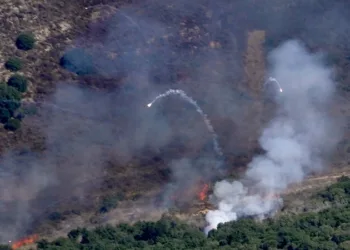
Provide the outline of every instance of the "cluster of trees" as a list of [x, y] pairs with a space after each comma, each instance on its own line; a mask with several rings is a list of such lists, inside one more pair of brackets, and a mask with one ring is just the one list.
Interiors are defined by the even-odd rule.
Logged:
[[[12, 131], [16, 130], [20, 127], [21, 121], [23, 118], [23, 113], [17, 112], [20, 106], [21, 102], [22, 93], [27, 92], [27, 81], [26, 77], [18, 73], [14, 73], [8, 80], [7, 82], [0, 82], [0, 122], [4, 124], [4, 128]], [[27, 51], [33, 49], [35, 44], [35, 39], [33, 35], [29, 33], [21, 33], [17, 38], [15, 42], [16, 46], [19, 50]], [[4, 64], [5, 68], [13, 72], [19, 72], [23, 67], [23, 63], [21, 59], [17, 57], [10, 57]]]
[[169, 218], [164, 218], [156, 222], [139, 222], [134, 225], [122, 224], [115, 226], [105, 226], [90, 230], [80, 228], [70, 231], [66, 238], [59, 238], [51, 242], [42, 240], [37, 243], [38, 249], [47, 250], [78, 250], [123, 249], [127, 250], [132, 249], [200, 249], [204, 250], [221, 249], [267, 249], [309, 249], [327, 250], [336, 249], [350, 249], [350, 179], [342, 176], [337, 183], [318, 194], [316, 198], [333, 206], [320, 212], [306, 213], [295, 215], [287, 215], [259, 222], [248, 218], [219, 225], [217, 230], [212, 230], [207, 237], [200, 229]]

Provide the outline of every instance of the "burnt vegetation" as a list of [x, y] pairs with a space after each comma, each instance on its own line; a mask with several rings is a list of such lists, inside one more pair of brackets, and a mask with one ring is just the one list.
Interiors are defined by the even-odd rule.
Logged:
[[[333, 249], [342, 250], [349, 249], [350, 239], [349, 229], [350, 189], [350, 179], [342, 176], [337, 183], [320, 192], [314, 198], [321, 202], [331, 202], [335, 207], [326, 209], [318, 213], [314, 212], [299, 215], [283, 216], [276, 219], [270, 219], [263, 222], [257, 222], [252, 219], [244, 219], [219, 225], [217, 230], [210, 231], [208, 237], [198, 228], [177, 220], [165, 217], [156, 222], [139, 222], [134, 225], [122, 224], [114, 226], [105, 226], [90, 230], [83, 228], [78, 228], [69, 232], [66, 238], [60, 238], [50, 242], [42, 240], [37, 243], [38, 249], [54, 250], [61, 249], [179, 249], [260, 249], [292, 249], [329, 250]], [[59, 215], [55, 214], [53, 219], [60, 219]]]

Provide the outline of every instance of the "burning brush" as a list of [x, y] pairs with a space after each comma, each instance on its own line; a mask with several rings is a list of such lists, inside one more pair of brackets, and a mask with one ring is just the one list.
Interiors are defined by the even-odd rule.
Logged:
[[198, 206], [203, 206], [203, 204], [207, 204], [208, 197], [208, 193], [210, 190], [210, 185], [203, 180], [199, 180], [186, 185], [182, 186], [172, 190], [171, 194], [167, 193], [161, 193], [159, 197], [156, 201], [158, 205], [165, 204], [169, 205], [169, 203], [181, 210], [185, 210], [192, 209]]
[[201, 201], [205, 201], [208, 197], [209, 185], [206, 183], [205, 182], [202, 186], [202, 187], [199, 193], [198, 194], [198, 199]]
[[11, 245], [12, 250], [15, 250], [23, 246], [30, 244], [34, 244], [38, 239], [39, 238], [37, 234], [33, 235], [32, 235], [22, 239], [15, 242]]

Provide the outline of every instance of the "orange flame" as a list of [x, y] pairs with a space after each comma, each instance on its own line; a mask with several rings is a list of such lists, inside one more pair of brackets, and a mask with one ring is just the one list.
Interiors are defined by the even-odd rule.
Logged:
[[12, 245], [12, 250], [15, 250], [23, 246], [28, 244], [32, 244], [35, 243], [38, 238], [38, 235], [34, 234], [36, 235], [32, 235], [15, 242]]
[[207, 198], [207, 194], [209, 190], [209, 186], [208, 184], [204, 184], [204, 185], [198, 195], [199, 200], [203, 201]]

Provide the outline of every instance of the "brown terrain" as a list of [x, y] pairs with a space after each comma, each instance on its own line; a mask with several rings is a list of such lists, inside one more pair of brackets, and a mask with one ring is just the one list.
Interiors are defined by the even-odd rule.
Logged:
[[[57, 196], [54, 201], [45, 205], [45, 209], [40, 208], [39, 220], [34, 223], [40, 236], [48, 238], [63, 236], [70, 230], [78, 226], [92, 227], [106, 223], [133, 222], [140, 220], [156, 220], [166, 213], [199, 225], [204, 225], [203, 214], [212, 206], [206, 202], [213, 180], [208, 181], [209, 188], [203, 201], [197, 195], [201, 188], [200, 181], [195, 180], [192, 189], [180, 191], [180, 196], [184, 196], [187, 191], [192, 195], [191, 204], [183, 207], [175, 206], [170, 211], [150, 204], [162, 191], [169, 178], [169, 169], [159, 155], [152, 158], [142, 155], [136, 155], [124, 165], [114, 160], [119, 156], [113, 154], [113, 149], [106, 149], [108, 161], [106, 170], [95, 175], [88, 172], [73, 181], [66, 191]], [[127, 6], [137, 1], [80, 0], [46, 1], [38, 0], [22, 1], [4, 0], [0, 6], [2, 21], [0, 36], [2, 41], [0, 45], [0, 65], [1, 81], [6, 81], [12, 74], [3, 67], [4, 62], [13, 55], [20, 57], [26, 65], [20, 73], [28, 77], [30, 85], [25, 97], [26, 102], [39, 102], [54, 93], [56, 83], [61, 82], [79, 83], [94, 89], [102, 89], [106, 86], [123, 84], [123, 77], [115, 76], [101, 80], [91, 77], [80, 77], [59, 66], [59, 61], [66, 48], [77, 45], [76, 38], [80, 37], [88, 31], [92, 23], [102, 22], [116, 12], [120, 6]], [[264, 46], [267, 32], [261, 29], [253, 29], [248, 26], [248, 31], [244, 33], [243, 66], [243, 84], [252, 99], [252, 103], [243, 117], [251, 122], [249, 129], [242, 137], [248, 143], [241, 148], [250, 148], [248, 152], [232, 156], [228, 154], [227, 158], [228, 172], [237, 176], [250, 160], [257, 147], [257, 140], [261, 127], [266, 121], [266, 109], [262, 95], [266, 71]], [[291, 187], [283, 194], [289, 211], [303, 203], [315, 191], [334, 182], [343, 175], [350, 176], [347, 159], [349, 151], [348, 130], [336, 154], [337, 158], [330, 165], [334, 166], [322, 175], [312, 177]], [[15, 132], [9, 132], [2, 128], [0, 130], [0, 150], [3, 154], [8, 150], [27, 147], [34, 152], [43, 152], [46, 147], [45, 142], [47, 137], [42, 128], [49, 125], [42, 118], [51, 113], [44, 110], [40, 113], [40, 104], [39, 111], [36, 115], [26, 117], [21, 128]], [[224, 44], [209, 38], [196, 26], [193, 28], [183, 29], [180, 35], [191, 48], [189, 53], [195, 54], [200, 40], [204, 40], [205, 51], [220, 49]], [[180, 154], [185, 151], [189, 156], [195, 158], [211, 137], [198, 134], [194, 135], [186, 147], [179, 149], [169, 146], [167, 153]], [[177, 85], [193, 92], [195, 97], [199, 97], [208, 90], [196, 90], [198, 82], [191, 84], [190, 70], [184, 66], [176, 72]], [[17, 35], [23, 31], [33, 32], [37, 40], [35, 49], [25, 52], [16, 50], [14, 43]], [[213, 122], [225, 151], [225, 147], [234, 141], [231, 137], [224, 136], [236, 127], [223, 119], [218, 116]], [[122, 192], [123, 198], [118, 204], [118, 208], [104, 214], [96, 213], [103, 197], [118, 196]], [[220, 60], [205, 66], [211, 70], [213, 75], [207, 74], [205, 78], [218, 74], [216, 67], [220, 68]], [[64, 219], [57, 222], [48, 220], [48, 216], [55, 212], [62, 214]], [[87, 118], [66, 114], [66, 118], [79, 120], [86, 119], [87, 123], [97, 124]], [[25, 190], [18, 190], [19, 198], [29, 198]], [[93, 152], [98, 145], [86, 146], [86, 152]], [[206, 131], [202, 125], [193, 125], [197, 131]], [[343, 115], [347, 115], [347, 108], [344, 104], [337, 110], [344, 110]], [[73, 163], [63, 160], [59, 164], [65, 166]], [[192, 20], [182, 20], [184, 26]], [[80, 192], [85, 194], [83, 198], [79, 197]], [[182, 122], [172, 124], [173, 128]], [[207, 16], [212, 15], [208, 11]]]
[[247, 41], [246, 52], [244, 58], [245, 65], [244, 68], [245, 76], [245, 80], [250, 92], [254, 99], [254, 105], [252, 105], [252, 110], [248, 111], [249, 120], [254, 120], [255, 127], [252, 130], [253, 135], [252, 138], [258, 138], [262, 124], [262, 120], [264, 115], [263, 108], [262, 91], [265, 78], [265, 55], [263, 46], [265, 41], [265, 31], [261, 30], [255, 30], [247, 32]]

